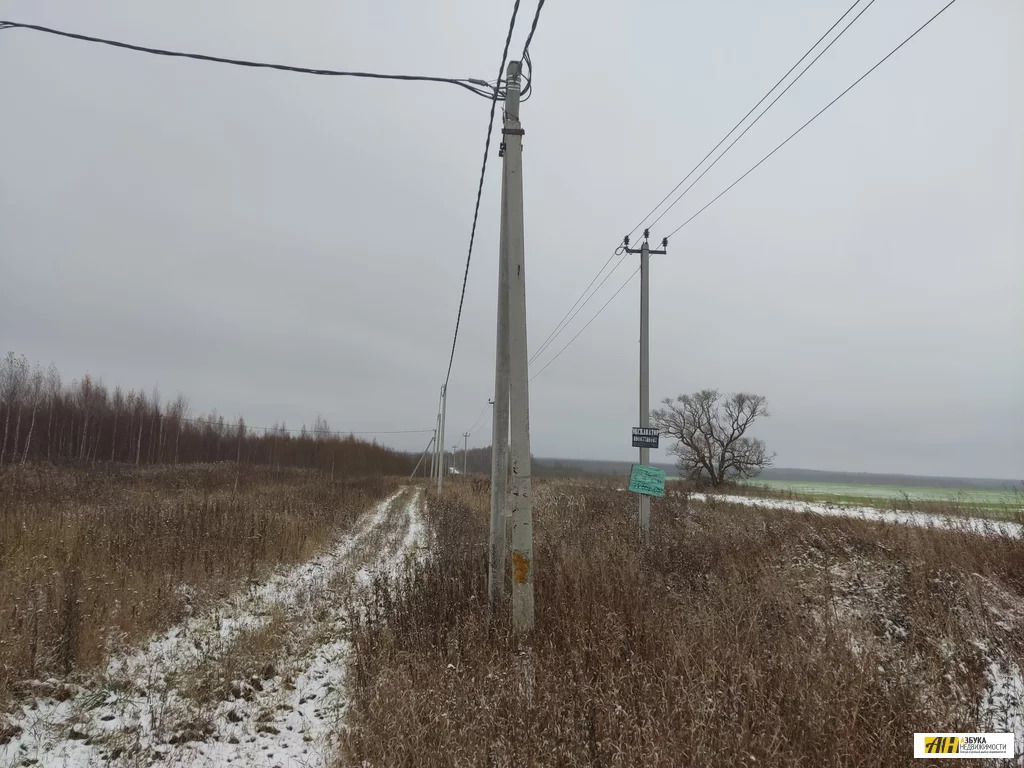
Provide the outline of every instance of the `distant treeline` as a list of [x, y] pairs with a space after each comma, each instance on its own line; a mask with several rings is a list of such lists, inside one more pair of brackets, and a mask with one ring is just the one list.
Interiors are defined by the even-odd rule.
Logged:
[[328, 424], [318, 416], [310, 429], [290, 430], [283, 424], [267, 429], [249, 429], [242, 418], [233, 424], [216, 414], [190, 418], [187, 400], [182, 396], [162, 404], [159, 394], [116, 388], [111, 392], [100, 382], [87, 375], [69, 385], [63, 383], [57, 369], [30, 365], [26, 358], [9, 352], [0, 364], [0, 465], [31, 461], [70, 463], [120, 462], [138, 465], [145, 464], [213, 462], [226, 460], [265, 465], [312, 468], [349, 475], [407, 474], [413, 468], [407, 456], [381, 445], [332, 432]]
[[[461, 449], [445, 451], [447, 466], [461, 473], [465, 467], [466, 474], [491, 475], [491, 446], [480, 448], [472, 448], [465, 452]], [[531, 457], [531, 474], [537, 477], [567, 477], [601, 473], [580, 467], [577, 462], [569, 460], [547, 459]], [[421, 476], [429, 472], [430, 457], [428, 456], [417, 472]], [[419, 454], [410, 454], [412, 461], [418, 460]], [[625, 474], [629, 473], [629, 465], [626, 464]]]

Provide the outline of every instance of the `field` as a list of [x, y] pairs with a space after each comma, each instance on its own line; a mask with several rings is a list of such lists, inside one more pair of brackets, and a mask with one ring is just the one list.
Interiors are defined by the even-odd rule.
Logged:
[[884, 503], [889, 500], [897, 501], [902, 500], [940, 502], [983, 507], [1019, 506], [1021, 495], [1012, 489], [946, 488], [823, 482], [806, 482], [763, 479], [757, 478], [746, 483], [755, 488], [764, 487], [773, 491], [779, 491], [798, 496], [840, 502], [865, 503]]
[[1015, 731], [1024, 744], [1024, 543], [1020, 528], [933, 527], [908, 514], [894, 524], [838, 515], [796, 514], [777, 498], [775, 508], [682, 493], [652, 503], [653, 534], [645, 544], [637, 536], [635, 498], [612, 481], [551, 479], [535, 483], [536, 630], [528, 639], [512, 636], [506, 604], [492, 617], [486, 598], [487, 481], [453, 477], [441, 498], [431, 488], [384, 479], [343, 481], [310, 472], [227, 465], [75, 470], [23, 466], [2, 475], [0, 633], [0, 767], [29, 766], [394, 766], [909, 766], [914, 731]]
[[[287, 660], [305, 646], [317, 647], [315, 634], [335, 618], [328, 610], [298, 624], [308, 635], [285, 631], [297, 613], [318, 606], [308, 591], [328, 565], [345, 571], [386, 551], [387, 518], [368, 536], [363, 527], [369, 506], [398, 491], [394, 481], [380, 478], [342, 481], [317, 472], [260, 468], [231, 464], [136, 468], [112, 466], [73, 470], [31, 464], [7, 469], [0, 475], [0, 735], [0, 765], [101, 765], [123, 754], [128, 764], [157, 756], [160, 745], [181, 743], [209, 734], [215, 709], [237, 684], [239, 694], [265, 690]], [[326, 555], [340, 537], [361, 537], [366, 542], [333, 560]]]
[[374, 623], [356, 627], [346, 737], [338, 765], [873, 766], [910, 765], [914, 731], [1013, 730], [1024, 739], [1024, 543], [1022, 539], [810, 515], [676, 496], [653, 503], [654, 532], [647, 546], [637, 540], [634, 496], [583, 482], [552, 481], [538, 489], [535, 521], [537, 626], [531, 643], [519, 644], [509, 631], [504, 610], [495, 624], [488, 619], [485, 578], [486, 496], [465, 487], [427, 504], [426, 522], [432, 543], [431, 556], [387, 593]]

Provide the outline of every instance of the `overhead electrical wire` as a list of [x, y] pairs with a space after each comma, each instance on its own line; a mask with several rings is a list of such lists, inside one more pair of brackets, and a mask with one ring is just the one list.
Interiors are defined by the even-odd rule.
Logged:
[[776, 82], [718, 142], [687, 174], [628, 234], [631, 238], [661, 206], [681, 187], [756, 110], [785, 80], [835, 29], [854, 9], [862, 0], [856, 0], [812, 45]]
[[545, 0], [538, 0], [538, 3], [529, 33], [525, 42], [522, 58], [525, 61], [528, 57], [529, 48], [534, 36], [536, 31], [541, 12], [545, 3]]
[[482, 420], [484, 417], [487, 410], [492, 404], [489, 400], [483, 407], [471, 426], [467, 431], [471, 435], [476, 432], [477, 428], [481, 425]]
[[[467, 284], [485, 177], [498, 95], [499, 90], [495, 89], [491, 104], [487, 127], [483, 157], [474, 210], [467, 256], [449, 362], [443, 387], [447, 388], [450, 378], [461, 320]], [[511, 19], [504, 46], [497, 79], [500, 83], [503, 78], [511, 40], [521, 0], [515, 0]]]
[[[528, 51], [524, 50], [522, 62], [525, 66], [525, 71], [522, 75], [524, 83], [520, 96], [520, 104], [524, 103], [529, 100], [532, 93], [532, 61]], [[503, 89], [501, 93], [501, 98], [505, 98]]]
[[686, 189], [649, 224], [650, 228], [655, 225], [706, 175], [725, 155], [771, 108], [780, 99], [799, 81], [802, 77], [843, 35], [877, 0], [871, 0], [864, 7], [829, 43], [768, 105], [701, 173]]
[[[764, 157], [670, 233], [668, 237], [672, 237], [691, 222], [770, 158], [867, 77], [902, 48], [954, 4], [957, 0], [950, 0], [944, 6], [864, 73]], [[611, 296], [570, 341], [536, 373], [531, 377], [531, 381], [549, 367], [583, 332], [625, 287], [637, 273], [637, 268], [622, 286], [618, 289]]]
[[477, 95], [493, 100], [497, 94], [485, 81], [472, 78], [454, 78], [419, 75], [393, 74], [311, 68], [276, 63], [236, 59], [218, 56], [155, 48], [109, 39], [60, 30], [39, 25], [4, 20], [0, 20], [0, 29], [20, 28], [77, 40], [161, 56], [180, 58], [252, 68], [268, 69], [310, 75], [361, 78], [384, 80], [439, 83], [456, 85]]
[[797, 129], [754, 165], [705, 205], [670, 233], [669, 238], [686, 226], [781, 149], [879, 67], [902, 48], [956, 2], [955, 0], [950, 1], [885, 56], [852, 83], [837, 96]]
[[[499, 97], [504, 98], [505, 94], [503, 87], [506, 63], [517, 16], [521, 0], [515, 0], [494, 92], [485, 142], [485, 147], [479, 182], [468, 251], [462, 286], [455, 330], [448, 368], [445, 379], [445, 388], [449, 381], [455, 353], [471, 259], [486, 169], [496, 104]], [[529, 48], [536, 30], [545, 0], [539, 0], [523, 52], [521, 60], [528, 71], [522, 75], [525, 82], [520, 95], [520, 103], [526, 101], [532, 93], [532, 63], [529, 53]]]
[[[775, 83], [661, 201], [628, 233], [631, 238], [648, 220], [736, 131], [757, 109], [842, 22], [863, 0], [856, 0]], [[531, 358], [531, 364], [558, 337], [601, 288], [600, 284], [588, 297], [588, 292], [607, 267], [614, 257], [624, 252], [620, 245], [606, 261]], [[860, 12], [798, 75], [747, 127], [696, 180], [694, 184], [716, 164], [746, 132], [761, 119], [764, 115], [849, 28], [876, 0], [871, 0]], [[602, 280], [601, 286], [622, 263], [622, 258]], [[692, 188], [693, 184], [665, 211], [667, 211]]]
[[590, 319], [543, 367], [530, 377], [531, 382], [547, 369], [551, 364], [561, 356], [566, 350], [596, 319], [611, 302], [632, 280], [640, 270], [639, 266], [627, 279], [607, 300]]
[[[533, 363], [554, 341], [571, 322], [621, 265], [626, 257], [623, 248], [618, 248], [612, 254], [592, 280], [591, 282], [562, 319], [536, 351], [529, 359], [529, 364]], [[580, 302], [608, 265], [616, 255], [620, 256], [619, 262], [609, 271], [586, 300], [581, 305]]]

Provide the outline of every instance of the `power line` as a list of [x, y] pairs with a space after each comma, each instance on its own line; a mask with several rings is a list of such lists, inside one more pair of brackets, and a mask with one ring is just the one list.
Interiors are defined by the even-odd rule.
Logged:
[[640, 270], [639, 266], [627, 279], [609, 298], [598, 310], [584, 326], [576, 333], [570, 341], [536, 373], [530, 379], [531, 382], [542, 373], [580, 336], [603, 311], [620, 292], [627, 286]]
[[621, 250], [618, 247], [608, 258], [579, 296], [562, 317], [531, 358], [530, 363], [540, 355], [560, 332], [570, 315], [604, 271], [615, 256], [620, 254]]
[[820, 116], [885, 62], [956, 2], [955, 0], [950, 1], [898, 45], [832, 100], [765, 156], [673, 231], [669, 234], [670, 238], [687, 225], [759, 167], [812, 123]]
[[492, 405], [488, 401], [483, 407], [478, 415], [474, 421], [472, 426], [467, 431], [472, 435], [477, 429], [488, 408]]
[[871, 0], [829, 43], [768, 105], [723, 151], [711, 164], [706, 167], [696, 179], [666, 208], [661, 213], [650, 225], [652, 227], [660, 221], [727, 153], [771, 108], [774, 104], [786, 94], [802, 77], [843, 35], [876, 1]]
[[[626, 257], [623, 249], [617, 248], [612, 254], [601, 269], [581, 295], [544, 342], [529, 360], [531, 364], [539, 357], [572, 321], [621, 265]], [[601, 274], [606, 266], [616, 255], [620, 255], [620, 259], [601, 281], [587, 299], [580, 305], [580, 301]]]
[[[452, 368], [459, 330], [475, 236], [492, 134], [494, 116], [498, 97], [498, 91], [496, 88], [491, 104], [486, 134], [484, 151], [473, 217], [468, 250], [462, 285], [458, 310], [449, 363], [445, 379], [445, 389], [448, 384]], [[499, 84], [503, 78], [512, 35], [521, 0], [515, 0], [511, 19], [503, 50], [498, 76]]]
[[155, 55], [180, 58], [252, 68], [270, 69], [303, 74], [388, 80], [443, 83], [459, 86], [477, 95], [492, 99], [496, 98], [497, 92], [482, 89], [488, 85], [485, 81], [469, 78], [452, 78], [416, 75], [391, 74], [311, 68], [275, 63], [236, 59], [210, 55], [147, 47], [115, 40], [59, 30], [43, 26], [4, 20], [0, 20], [0, 29], [18, 28], [36, 31], [57, 36]]
[[[522, 62], [525, 66], [525, 72], [521, 73], [524, 83], [520, 96], [520, 104], [524, 103], [529, 100], [532, 93], [532, 75], [533, 77], [532, 62], [528, 50], [524, 50], [523, 55]], [[501, 91], [503, 99], [504, 97], [504, 91]]]
[[527, 58], [530, 45], [532, 42], [538, 23], [541, 12], [546, 0], [539, 0], [529, 33], [524, 46], [523, 59]]
[[[748, 111], [688, 173], [629, 233], [630, 237], [702, 166], [757, 109], [836, 28], [862, 0], [856, 0], [832, 25]], [[876, 0], [871, 0], [857, 15], [818, 55], [747, 127], [655, 221], [655, 224], [730, 150], [735, 143], [761, 119], [764, 115], [849, 28]], [[532, 358], [531, 363], [562, 333], [572, 320], [593, 298], [600, 286], [588, 297], [584, 297], [614, 257], [622, 253], [621, 245], [597, 272], [592, 280], [565, 314]], [[612, 271], [618, 268], [618, 263]]]
[[856, 0], [832, 25], [791, 67], [750, 109], [688, 173], [628, 234], [631, 238], [645, 223], [700, 167], [750, 116], [820, 44], [862, 0]]
[[[667, 236], [672, 237], [738, 184], [812, 123], [821, 115], [902, 48], [957, 1], [950, 1], [923, 24], [812, 117], [753, 166], [678, 227]], [[624, 288], [640, 269], [632, 273], [627, 281], [613, 294], [580, 331], [539, 371], [531, 377], [531, 381], [550, 366], [582, 333]]]

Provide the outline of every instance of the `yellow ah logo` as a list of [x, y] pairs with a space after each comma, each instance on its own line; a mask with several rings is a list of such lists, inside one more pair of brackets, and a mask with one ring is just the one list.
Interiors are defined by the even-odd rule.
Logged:
[[925, 752], [931, 754], [955, 754], [959, 752], [960, 741], [960, 737], [935, 736], [937, 737], [926, 737], [924, 741], [925, 747]]

